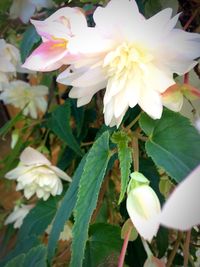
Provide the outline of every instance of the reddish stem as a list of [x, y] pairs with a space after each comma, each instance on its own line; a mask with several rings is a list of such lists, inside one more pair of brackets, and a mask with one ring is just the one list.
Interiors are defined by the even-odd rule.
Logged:
[[189, 73], [186, 73], [184, 76], [184, 84], [189, 84]]
[[183, 30], [187, 30], [193, 20], [197, 14], [198, 13], [198, 9], [196, 9], [192, 16], [191, 16], [185, 25], [184, 24]]
[[125, 256], [129, 240], [130, 232], [131, 234], [132, 226], [127, 233], [125, 238], [124, 241], [120, 255], [118, 263], [118, 267], [123, 267]]

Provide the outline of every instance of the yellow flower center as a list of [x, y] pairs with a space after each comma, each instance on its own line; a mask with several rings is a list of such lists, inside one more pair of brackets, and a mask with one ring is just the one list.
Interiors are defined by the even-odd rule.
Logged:
[[66, 49], [67, 47], [68, 41], [63, 38], [60, 38], [52, 37], [53, 40], [58, 40], [59, 42], [52, 45], [51, 47], [52, 49], [57, 48], [59, 47], [64, 48]]
[[153, 56], [147, 51], [147, 49], [141, 46], [135, 44], [127, 43], [123, 43], [123, 44], [119, 46], [113, 51], [107, 54], [105, 58], [104, 59], [104, 63], [103, 65], [107, 72], [109, 78], [115, 78], [119, 79], [123, 77], [124, 79], [124, 75], [128, 78], [132, 75], [133, 71], [141, 74], [145, 74], [145, 72], [148, 72], [147, 65], [149, 63], [153, 60]]

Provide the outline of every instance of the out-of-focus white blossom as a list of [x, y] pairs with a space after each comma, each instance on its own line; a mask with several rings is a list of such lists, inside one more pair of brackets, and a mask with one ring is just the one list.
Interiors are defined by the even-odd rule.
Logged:
[[62, 193], [63, 187], [62, 183], [60, 179], [61, 178], [66, 181], [71, 181], [71, 178], [64, 172], [55, 166], [53, 166], [49, 160], [42, 154], [36, 150], [30, 147], [27, 147], [20, 156], [20, 162], [18, 166], [14, 169], [9, 172], [5, 175], [6, 178], [17, 181], [17, 185], [16, 190], [24, 190], [24, 195], [27, 199], [31, 198], [35, 193], [38, 198], [42, 198], [47, 201], [50, 195], [59, 195]]
[[50, 8], [54, 5], [52, 0], [13, 0], [13, 2], [10, 8], [10, 18], [13, 19], [20, 18], [22, 22], [27, 23], [28, 23], [29, 19], [32, 17], [35, 12], [35, 11], [39, 11], [42, 8]]
[[4, 223], [5, 225], [9, 224], [14, 223], [14, 228], [20, 228], [22, 224], [24, 219], [32, 208], [35, 206], [33, 205], [26, 205], [22, 204], [19, 206], [15, 206], [13, 212], [11, 213], [10, 214], [7, 218]]
[[48, 87], [47, 87], [43, 85], [32, 86], [28, 83], [27, 83], [23, 81], [18, 80], [10, 82], [7, 86], [5, 90], [1, 93], [0, 98], [0, 99], [4, 101], [5, 104], [10, 104], [17, 108], [23, 110], [23, 114], [25, 115], [29, 115], [33, 118], [36, 119], [38, 116], [38, 111], [45, 112], [47, 108], [47, 101], [45, 97], [48, 93]]
[[20, 61], [20, 57], [19, 50], [14, 46], [8, 43], [3, 39], [0, 39], [0, 91], [2, 90], [3, 86], [3, 84], [7, 84], [8, 83], [10, 78], [16, 74], [17, 66], [18, 65]]
[[[65, 223], [63, 231], [60, 233], [59, 240], [66, 241], [70, 241], [68, 240], [72, 239], [72, 224], [69, 220], [67, 223]], [[50, 224], [46, 230], [45, 232], [48, 234], [50, 234], [52, 229], [52, 224]]]

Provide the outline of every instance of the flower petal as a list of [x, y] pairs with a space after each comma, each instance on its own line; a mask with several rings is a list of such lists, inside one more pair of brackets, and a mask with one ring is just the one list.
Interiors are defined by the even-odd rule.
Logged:
[[159, 220], [161, 224], [167, 227], [184, 231], [189, 229], [196, 225], [200, 224], [200, 204], [199, 206], [200, 200], [200, 165], [194, 171], [189, 174], [176, 188], [170, 196], [166, 202], [161, 212]]
[[20, 161], [21, 160], [23, 164], [28, 165], [45, 165], [50, 166], [51, 164], [49, 160], [42, 154], [38, 151], [30, 147], [27, 147], [22, 153], [20, 157]]

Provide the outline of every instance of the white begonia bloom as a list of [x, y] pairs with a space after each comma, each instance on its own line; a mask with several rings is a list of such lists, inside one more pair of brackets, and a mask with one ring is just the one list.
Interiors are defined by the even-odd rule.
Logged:
[[14, 46], [10, 44], [6, 43], [6, 42], [4, 39], [0, 39], [0, 92], [2, 89], [2, 84], [6, 84], [9, 82], [9, 78], [10, 78], [15, 75], [16, 72], [16, 68], [20, 61], [20, 54], [18, 49]]
[[4, 223], [5, 225], [9, 224], [14, 223], [14, 228], [20, 228], [22, 224], [24, 219], [32, 208], [35, 206], [33, 205], [26, 205], [22, 204], [19, 206], [15, 206], [13, 212], [11, 213], [10, 214], [7, 218]]
[[15, 19], [19, 17], [23, 23], [28, 23], [28, 22], [35, 12], [35, 11], [39, 11], [41, 8], [46, 7], [44, 8], [49, 8], [53, 7], [54, 4], [52, 0], [13, 0], [13, 2], [10, 8], [10, 17], [11, 19]]
[[27, 199], [31, 198], [35, 193], [38, 198], [43, 198], [43, 200], [47, 200], [50, 195], [59, 195], [62, 193], [63, 187], [62, 183], [60, 179], [61, 178], [66, 181], [71, 182], [71, 178], [64, 172], [55, 166], [53, 166], [49, 160], [42, 154], [36, 150], [30, 147], [27, 147], [20, 156], [20, 162], [18, 166], [14, 169], [9, 172], [5, 175], [6, 178], [17, 181], [17, 185], [16, 190], [24, 190], [24, 195]]
[[73, 86], [69, 96], [78, 99], [78, 107], [89, 103], [95, 93], [106, 87], [104, 98], [104, 113], [106, 125], [114, 126], [115, 125], [119, 126], [125, 113], [129, 107], [133, 108], [137, 104], [150, 116], [155, 119], [161, 118], [163, 108], [161, 95], [166, 89], [174, 84], [173, 73], [183, 74], [193, 68], [198, 63], [193, 60], [200, 56], [200, 35], [196, 33], [189, 33], [179, 29], [174, 29], [178, 19], [179, 15], [171, 18], [172, 13], [172, 9], [168, 8], [163, 10], [149, 19], [145, 19], [139, 12], [136, 2], [133, 0], [111, 0], [106, 7], [99, 7], [95, 10], [94, 15], [95, 27], [86, 29], [72, 40], [68, 49], [80, 52], [80, 57], [66, 70], [58, 76], [58, 82]]
[[[127, 190], [128, 194], [127, 201], [127, 210], [132, 221], [139, 234], [146, 240], [151, 241], [156, 234], [160, 225], [171, 228], [183, 231], [189, 230], [194, 226], [200, 224], [200, 208], [199, 204], [200, 200], [200, 166], [199, 166], [191, 172], [175, 189], [163, 206], [162, 210], [160, 210], [160, 204], [157, 196], [148, 184], [148, 180], [141, 174], [135, 172], [130, 176], [132, 177]], [[142, 182], [142, 175], [144, 179]]]
[[18, 80], [10, 82], [7, 86], [5, 90], [1, 93], [0, 98], [0, 100], [3, 100], [5, 104], [10, 104], [17, 108], [22, 109], [25, 116], [29, 115], [33, 118], [36, 119], [38, 116], [38, 110], [44, 113], [46, 111], [47, 107], [47, 101], [45, 97], [48, 93], [48, 87], [47, 87], [43, 85], [32, 86], [28, 83], [27, 83], [23, 81]]
[[150, 241], [157, 232], [159, 227], [158, 218], [161, 209], [159, 200], [156, 194], [153, 190], [149, 185], [148, 186], [149, 182], [141, 173], [135, 172], [131, 174], [131, 181], [129, 182], [128, 191], [127, 203], [126, 204], [128, 213], [135, 227], [140, 235], [145, 239]]

